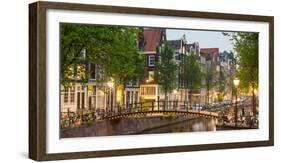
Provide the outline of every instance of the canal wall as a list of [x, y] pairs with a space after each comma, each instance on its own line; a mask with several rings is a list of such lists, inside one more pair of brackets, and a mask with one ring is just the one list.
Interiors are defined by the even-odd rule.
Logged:
[[110, 120], [106, 120], [94, 123], [90, 125], [86, 125], [74, 128], [65, 129], [61, 129], [61, 138], [87, 137], [96, 136], [101, 136], [122, 135], [126, 135], [139, 134], [146, 130], [176, 123], [192, 119], [194, 119], [194, 117], [186, 117], [182, 116], [178, 117], [174, 116], [169, 116], [165, 117], [161, 116], [156, 116], [152, 117], [132, 118], [127, 118]]

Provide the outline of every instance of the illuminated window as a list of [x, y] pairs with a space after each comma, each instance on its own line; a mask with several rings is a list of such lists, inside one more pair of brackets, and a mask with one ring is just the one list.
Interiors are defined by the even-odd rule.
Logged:
[[141, 95], [155, 95], [156, 93], [156, 88], [152, 86], [148, 86], [150, 87], [142, 87], [141, 90]]
[[148, 74], [148, 79], [149, 81], [153, 81], [154, 79], [154, 71], [149, 71]]

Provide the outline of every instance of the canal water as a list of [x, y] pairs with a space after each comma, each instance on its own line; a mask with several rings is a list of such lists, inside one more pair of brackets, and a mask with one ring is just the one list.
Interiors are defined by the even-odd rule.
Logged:
[[210, 118], [186, 118], [182, 117], [175, 120], [174, 119], [170, 119], [158, 117], [148, 117], [144, 118], [133, 118], [114, 120], [107, 120], [100, 122], [75, 128], [72, 128], [61, 130], [61, 138], [85, 137], [102, 136], [126, 135], [145, 134], [170, 133], [185, 132], [208, 131], [216, 131], [216, 125], [214, 120]]
[[145, 130], [140, 134], [144, 134], [163, 133], [171, 133], [183, 132], [187, 132], [206, 131], [216, 131], [216, 125], [214, 120], [213, 119], [201, 118], [195, 118], [197, 119], [188, 120], [173, 124], [155, 128]]

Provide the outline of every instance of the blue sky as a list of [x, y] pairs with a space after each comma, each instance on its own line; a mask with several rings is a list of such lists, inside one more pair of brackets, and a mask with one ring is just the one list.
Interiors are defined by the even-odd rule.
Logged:
[[222, 35], [222, 32], [216, 31], [212, 31], [192, 30], [187, 30], [171, 29], [167, 29], [166, 32], [168, 41], [169, 40], [176, 40], [182, 38], [183, 34], [185, 34], [187, 39], [188, 43], [199, 42], [200, 49], [201, 48], [219, 48], [220, 52], [223, 52], [224, 50], [229, 51], [233, 51], [233, 46], [231, 42], [227, 36]]

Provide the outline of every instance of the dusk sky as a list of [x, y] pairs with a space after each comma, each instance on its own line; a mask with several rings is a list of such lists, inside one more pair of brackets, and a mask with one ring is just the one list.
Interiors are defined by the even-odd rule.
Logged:
[[185, 30], [171, 29], [167, 29], [166, 32], [168, 41], [169, 40], [176, 40], [182, 38], [185, 33], [186, 37], [186, 38], [188, 42], [188, 43], [199, 42], [200, 49], [201, 48], [219, 48], [220, 52], [223, 52], [224, 50], [229, 51], [233, 51], [233, 46], [231, 42], [228, 37], [223, 35], [222, 32], [215, 31], [211, 31], [193, 30]]

